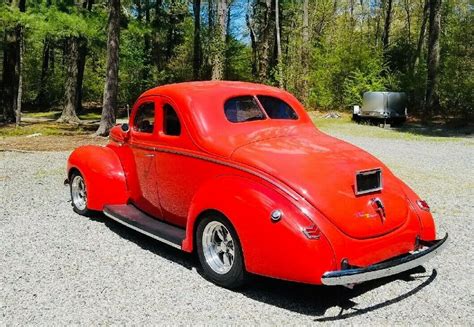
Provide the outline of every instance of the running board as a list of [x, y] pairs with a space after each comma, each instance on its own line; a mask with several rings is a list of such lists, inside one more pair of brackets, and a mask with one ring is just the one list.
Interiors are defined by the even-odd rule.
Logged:
[[182, 249], [182, 242], [185, 238], [185, 230], [183, 229], [158, 220], [146, 214], [134, 206], [129, 204], [130, 205], [108, 205], [104, 207], [104, 214], [114, 220], [130, 228], [155, 239], [178, 249]]

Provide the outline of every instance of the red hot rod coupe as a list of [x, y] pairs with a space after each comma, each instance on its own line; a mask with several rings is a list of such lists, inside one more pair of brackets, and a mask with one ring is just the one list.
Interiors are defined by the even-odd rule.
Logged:
[[415, 267], [436, 254], [446, 242], [447, 237], [435, 239], [435, 227], [429, 206], [377, 159], [357, 147], [329, 136], [318, 130], [296, 98], [283, 90], [262, 85], [239, 82], [190, 82], [157, 87], [142, 94], [134, 105], [129, 123], [112, 128], [107, 146], [85, 146], [77, 148], [69, 157], [67, 169], [73, 208], [77, 213], [86, 215], [91, 211], [103, 211], [105, 215], [126, 226], [181, 250], [197, 253], [205, 276], [218, 285], [231, 288], [243, 285], [247, 272], [281, 279], [313, 284], [350, 285], [395, 274]]

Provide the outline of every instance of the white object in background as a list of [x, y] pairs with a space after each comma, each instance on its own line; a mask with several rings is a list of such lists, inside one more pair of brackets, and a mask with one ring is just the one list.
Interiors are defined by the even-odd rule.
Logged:
[[354, 105], [353, 108], [353, 114], [358, 115], [360, 112], [360, 106], [356, 105]]

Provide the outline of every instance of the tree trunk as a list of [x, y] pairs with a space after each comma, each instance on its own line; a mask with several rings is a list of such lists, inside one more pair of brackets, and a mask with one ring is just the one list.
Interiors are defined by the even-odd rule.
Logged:
[[99, 128], [96, 133], [97, 135], [106, 136], [108, 135], [110, 130], [114, 125], [116, 120], [115, 113], [117, 107], [118, 91], [119, 52], [120, 20], [120, 0], [109, 0], [109, 10], [108, 31], [107, 54], [106, 83], [104, 87], [103, 104], [101, 120]]
[[306, 103], [308, 97], [308, 92], [309, 94], [308, 85], [308, 74], [307, 74], [309, 66], [309, 14], [308, 12], [309, 0], [304, 0], [303, 5], [303, 15], [302, 38], [302, 47], [301, 51], [302, 61], [302, 75], [303, 79], [302, 88], [303, 88], [301, 93]]
[[[151, 64], [152, 60], [151, 47], [152, 47], [151, 42], [151, 36], [147, 31], [144, 36], [144, 66], [143, 70], [142, 77], [144, 84], [144, 88], [148, 87], [148, 82], [150, 78]], [[145, 0], [145, 21], [147, 26], [150, 26], [150, 5], [149, 0]]]
[[[151, 52], [151, 36], [149, 32], [145, 32], [143, 39], [143, 52], [144, 56], [143, 61], [143, 66], [141, 74], [142, 78], [142, 88], [149, 88], [148, 82], [150, 78], [151, 64], [152, 57]], [[145, 0], [144, 4], [145, 14], [145, 22], [147, 27], [151, 26], [150, 25], [150, 0]], [[141, 22], [142, 16], [141, 0], [137, 0], [137, 4], [140, 3], [140, 15], [137, 16], [137, 20]]]
[[[20, 64], [22, 35], [22, 26], [18, 23], [14, 28], [10, 29], [5, 32], [2, 80], [2, 89], [1, 104], [3, 108], [3, 120], [7, 122], [12, 122], [16, 121], [16, 115], [18, 108], [18, 102], [22, 98], [18, 95], [21, 70]], [[14, 8], [18, 8], [22, 12], [26, 12], [26, 0], [13, 0], [10, 5]]]
[[78, 72], [76, 90], [77, 95], [75, 108], [77, 113], [81, 113], [83, 108], [82, 109], [83, 85], [83, 80], [86, 61], [87, 54], [88, 50], [87, 45], [87, 39], [82, 37], [79, 39], [78, 60]]
[[406, 15], [407, 31], [408, 42], [411, 46], [411, 15], [410, 0], [404, 0], [404, 7]]
[[19, 42], [19, 36], [20, 26], [16, 26], [16, 27], [5, 32], [3, 61], [2, 94], [3, 118], [5, 122], [15, 122], [15, 112], [17, 107], [19, 75], [18, 76], [19, 68], [19, 53], [20, 49]]
[[427, 76], [426, 95], [425, 108], [425, 112], [428, 118], [439, 109], [439, 100], [438, 89], [439, 79], [438, 75], [440, 54], [440, 45], [439, 40], [441, 25], [441, 0], [429, 0], [430, 4], [429, 27], [428, 54], [428, 58], [427, 63], [428, 67]]
[[[83, 5], [82, 5], [84, 9], [88, 9], [86, 10], [90, 11], [92, 10], [92, 6], [94, 2], [94, 0], [84, 0]], [[50, 0], [48, 2], [50, 6]]]
[[264, 0], [266, 1], [260, 5], [263, 6], [262, 29], [259, 34], [258, 51], [259, 56], [257, 68], [258, 78], [260, 82], [267, 82], [269, 75], [270, 69], [271, 51], [272, 47], [271, 42], [271, 35], [274, 29], [273, 23], [274, 24], [272, 12], [272, 0]]
[[282, 57], [281, 38], [280, 29], [279, 4], [279, 0], [275, 0], [275, 17], [276, 37], [277, 57], [278, 77], [279, 87], [282, 88], [284, 87], [283, 66]]
[[43, 41], [42, 65], [40, 79], [39, 91], [36, 97], [35, 102], [38, 106], [42, 107], [46, 105], [47, 91], [48, 79], [50, 75], [49, 73], [50, 59], [50, 45], [51, 41], [47, 36]]
[[213, 27], [214, 29], [215, 13], [215, 1], [222, 1], [220, 0], [208, 0], [208, 8], [207, 6], [208, 12], [208, 27], [209, 31], [212, 31]]
[[385, 52], [388, 49], [389, 43], [390, 30], [392, 21], [392, 0], [387, 0], [387, 7], [385, 19], [384, 29], [382, 38], [383, 48]]
[[22, 72], [23, 66], [24, 42], [23, 27], [21, 26], [20, 25], [19, 38], [19, 51], [18, 70], [19, 68], [18, 75], [19, 77], [18, 82], [18, 88], [15, 114], [15, 118], [16, 126], [19, 126], [21, 121], [22, 93], [23, 95], [23, 76]]
[[214, 80], [222, 80], [224, 77], [224, 71], [226, 31], [228, 15], [228, 0], [217, 0], [217, 6], [216, 10], [217, 18], [213, 29], [214, 31], [213, 54], [212, 58], [211, 79]]
[[423, 10], [422, 23], [420, 28], [420, 32], [419, 36], [416, 50], [412, 66], [412, 72], [418, 65], [422, 50], [425, 37], [426, 28], [426, 24], [428, 20], [429, 14], [429, 0], [425, 0], [425, 2]]
[[77, 89], [79, 69], [78, 65], [79, 61], [79, 41], [78, 37], [73, 36], [68, 38], [67, 45], [68, 50], [67, 53], [68, 62], [67, 65], [67, 77], [65, 89], [65, 94], [63, 110], [58, 122], [73, 123], [78, 123], [79, 119], [76, 114], [78, 95]]
[[308, 10], [309, 0], [304, 0], [303, 5], [303, 20], [302, 33], [303, 45], [306, 46], [309, 41], [309, 19]]
[[252, 55], [252, 75], [255, 76], [257, 75], [258, 49], [257, 51], [257, 38], [255, 29], [254, 24], [254, 19], [251, 17], [250, 12], [251, 11], [250, 6], [250, 1], [249, 3], [249, 7], [247, 8], [246, 19], [246, 23], [249, 30], [249, 34], [251, 43]]
[[201, 13], [201, 0], [193, 0], [194, 25], [194, 38], [193, 67], [193, 79], [197, 81], [200, 77], [200, 71], [202, 62], [201, 45]]

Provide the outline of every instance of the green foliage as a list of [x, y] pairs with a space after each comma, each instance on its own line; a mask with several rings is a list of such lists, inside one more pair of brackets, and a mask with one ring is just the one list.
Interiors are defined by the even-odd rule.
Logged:
[[[283, 56], [278, 62], [275, 52], [274, 37], [270, 37], [271, 67], [267, 83], [275, 85], [281, 78], [285, 88], [296, 95], [310, 109], [340, 109], [361, 103], [363, 92], [380, 90], [403, 91], [408, 92], [411, 112], [422, 108], [425, 94], [427, 64], [427, 31], [416, 66], [415, 59], [422, 19], [424, 1], [412, 0], [394, 0], [392, 24], [388, 49], [382, 49], [381, 38], [385, 14], [382, 1], [339, 1], [327, 0], [309, 1], [308, 28], [309, 42], [303, 42], [303, 29], [302, 1], [280, 0], [281, 37]], [[64, 0], [40, 1], [27, 0], [27, 13], [22, 13], [0, 0], [0, 46], [3, 46], [5, 32], [20, 24], [25, 28], [25, 51], [23, 61], [23, 103], [34, 104], [42, 86], [45, 90], [48, 107], [60, 106], [63, 98], [67, 64], [66, 40], [73, 35], [87, 40], [87, 53], [83, 85], [83, 101], [101, 102], [105, 78], [108, 10], [106, 0], [96, 0], [91, 11], [83, 8], [82, 1]], [[119, 105], [132, 104], [138, 95], [146, 89], [159, 85], [192, 80], [194, 24], [190, 2], [186, 0], [164, 0], [158, 9], [155, 1], [130, 1], [122, 1], [119, 78]], [[468, 0], [448, 0], [443, 2], [439, 93], [442, 112], [445, 117], [461, 117], [473, 120], [474, 58], [474, 23], [472, 6]], [[208, 26], [208, 2], [203, 0], [201, 34], [203, 56], [200, 71], [201, 79], [209, 79], [214, 53], [225, 48], [225, 79], [253, 81], [258, 78], [252, 74], [253, 54], [245, 22], [247, 0], [234, 0], [231, 6], [231, 20], [240, 24], [240, 30], [231, 29], [225, 44], [217, 36], [217, 30]], [[47, 41], [51, 47], [48, 73], [42, 83], [42, 70], [44, 51]], [[258, 21], [263, 17], [253, 17]]]
[[228, 37], [227, 43], [226, 54], [226, 66], [225, 73], [226, 79], [231, 80], [253, 81], [255, 79], [252, 75], [251, 66], [251, 51], [249, 47], [243, 44], [232, 37]]
[[472, 7], [464, 11], [460, 11], [458, 6], [454, 6], [454, 2], [448, 2], [445, 7], [445, 30], [441, 40], [442, 52], [442, 61], [440, 85], [440, 101], [443, 109], [443, 115], [448, 116], [461, 117], [466, 120], [470, 120], [474, 119], [474, 15]]

